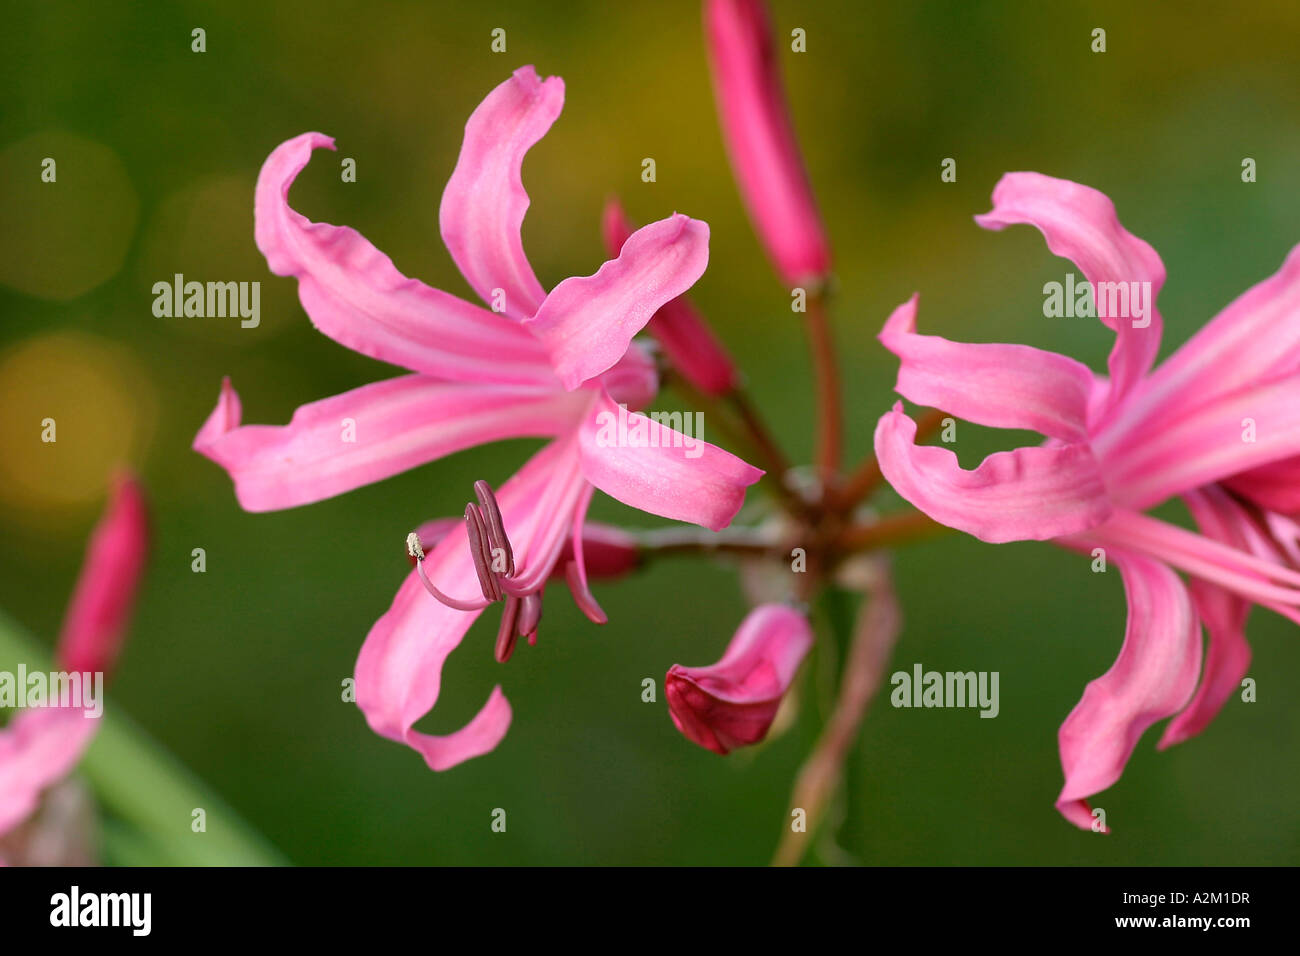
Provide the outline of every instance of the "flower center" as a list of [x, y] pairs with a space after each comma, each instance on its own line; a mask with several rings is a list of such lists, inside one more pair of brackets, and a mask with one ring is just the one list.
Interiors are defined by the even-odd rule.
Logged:
[[477, 502], [467, 503], [465, 510], [466, 531], [470, 551], [483, 599], [461, 600], [445, 594], [430, 581], [423, 567], [425, 554], [417, 533], [412, 531], [407, 537], [408, 552], [416, 559], [418, 574], [427, 591], [441, 603], [456, 610], [471, 612], [480, 610], [492, 603], [504, 600], [505, 604], [495, 646], [494, 656], [500, 663], [509, 660], [520, 637], [525, 637], [530, 645], [535, 644], [542, 608], [540, 586], [533, 588], [521, 583], [516, 573], [514, 554], [494, 492], [486, 481], [480, 480], [473, 485]]

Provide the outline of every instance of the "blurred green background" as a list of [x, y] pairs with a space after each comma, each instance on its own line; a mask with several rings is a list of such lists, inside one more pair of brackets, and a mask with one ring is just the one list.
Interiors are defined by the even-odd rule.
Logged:
[[[555, 863], [758, 864], [771, 858], [804, 744], [800, 732], [722, 760], [674, 731], [663, 703], [641, 703], [641, 679], [716, 659], [746, 609], [729, 568], [684, 560], [596, 589], [612, 623], [597, 629], [560, 598], [550, 600], [539, 643], [500, 667], [489, 652], [496, 615], [486, 615], [449, 662], [430, 730], [458, 728], [501, 681], [515, 709], [514, 725], [496, 753], [436, 775], [411, 751], [373, 735], [339, 691], [364, 636], [407, 572], [402, 538], [420, 520], [461, 511], [474, 479], [504, 480], [536, 444], [517, 442], [471, 451], [321, 504], [273, 514], [243, 514], [224, 473], [188, 448], [229, 373], [251, 422], [285, 423], [296, 406], [395, 373], [316, 334], [298, 304], [294, 281], [271, 276], [253, 243], [252, 192], [259, 165], [279, 142], [311, 129], [338, 137], [339, 155], [320, 154], [295, 186], [293, 205], [311, 218], [355, 226], [411, 276], [472, 298], [438, 238], [437, 207], [467, 116], [489, 90], [526, 62], [567, 81], [565, 113], [526, 161], [525, 246], [544, 285], [594, 271], [604, 257], [597, 223], [604, 198], [616, 193], [639, 222], [680, 210], [711, 223], [711, 266], [692, 294], [744, 367], [759, 405], [801, 461], [810, 454], [812, 401], [801, 330], [751, 231], [730, 176], [715, 119], [696, 3], [223, 3], [7, 3], [0, 39], [0, 310], [0, 605], [48, 644], [54, 637], [112, 466], [122, 460], [142, 471], [156, 506], [156, 551], [112, 699], [297, 864]], [[894, 366], [873, 337], [892, 307], [919, 289], [922, 329], [968, 340], [1031, 342], [1103, 367], [1111, 336], [1095, 320], [1043, 318], [1041, 285], [1068, 271], [1029, 228], [989, 234], [972, 224], [1004, 170], [1032, 169], [1098, 186], [1113, 198], [1127, 227], [1156, 246], [1170, 272], [1162, 298], [1167, 353], [1240, 292], [1274, 272], [1300, 235], [1300, 8], [1292, 3], [777, 3], [778, 37], [805, 28], [807, 53], [780, 44], [795, 120], [837, 255], [837, 321], [853, 456], [866, 454], [875, 420], [891, 401]], [[1258, 703], [1232, 702], [1202, 737], [1159, 755], [1148, 732], [1118, 786], [1101, 796], [1113, 837], [1076, 832], [1052, 808], [1061, 780], [1057, 725], [1119, 650], [1125, 617], [1121, 580], [1049, 545], [990, 546], [954, 535], [900, 551], [896, 574], [908, 621], [893, 666], [1001, 672], [1001, 715], [982, 721], [973, 710], [893, 710], [882, 697], [868, 717], [844, 846], [866, 863], [1293, 864], [1299, 861], [1300, 703], [1291, 691], [1300, 661], [1294, 628], [1258, 610], [1251, 621]], [[196, 280], [262, 281], [262, 326], [243, 330], [235, 319], [155, 319], [151, 285], [178, 272]], [[962, 426], [963, 463], [1015, 439]], [[655, 524], [599, 497], [594, 517]], [[39, 442], [40, 419], [58, 420], [58, 444]], [[39, 182], [44, 156], [57, 158], [58, 184]], [[340, 182], [339, 157], [356, 158], [357, 182]], [[489, 830], [494, 807], [508, 809], [508, 833]], [[1258, 161], [1258, 183], [1241, 183], [1242, 158]], [[940, 183], [943, 158], [957, 159], [957, 183]], [[507, 30], [507, 53], [489, 51], [494, 27]], [[1107, 52], [1090, 52], [1092, 28], [1107, 30]], [[645, 156], [657, 159], [657, 183], [639, 180]], [[190, 572], [194, 547], [207, 550], [207, 573]], [[192, 28], [206, 29], [206, 53], [190, 52]]]

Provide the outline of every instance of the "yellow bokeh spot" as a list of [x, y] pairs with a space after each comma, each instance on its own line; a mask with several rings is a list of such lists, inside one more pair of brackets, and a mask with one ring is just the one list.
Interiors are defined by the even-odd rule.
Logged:
[[0, 459], [0, 505], [11, 519], [30, 526], [83, 522], [85, 510], [101, 503], [113, 470], [121, 465], [139, 469], [156, 420], [156, 399], [147, 373], [127, 348], [81, 332], [59, 332], [23, 341], [0, 354], [0, 430], [5, 450]]
[[139, 199], [117, 154], [107, 146], [56, 129], [39, 132], [0, 150], [0, 223], [0, 283], [29, 295], [61, 302], [91, 291], [120, 271], [135, 231], [139, 209]]

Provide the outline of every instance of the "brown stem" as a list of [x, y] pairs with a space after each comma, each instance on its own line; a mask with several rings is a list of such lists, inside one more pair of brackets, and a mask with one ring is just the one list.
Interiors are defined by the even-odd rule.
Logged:
[[633, 533], [639, 548], [645, 556], [658, 556], [678, 554], [694, 554], [723, 553], [754, 556], [765, 556], [785, 553], [784, 543], [771, 534], [749, 528], [731, 528], [718, 532], [703, 531], [692, 528], [665, 528]]
[[761, 453], [768, 469], [783, 477], [790, 469], [789, 460], [772, 437], [748, 395], [742, 388], [737, 387], [728, 393], [728, 397], [744, 425], [755, 446]]
[[871, 524], [856, 525], [844, 530], [837, 542], [837, 548], [847, 552], [859, 552], [918, 540], [950, 530], [918, 510], [887, 516]]
[[901, 613], [889, 579], [888, 567], [882, 559], [880, 582], [865, 599], [859, 615], [842, 678], [838, 701], [813, 750], [797, 775], [790, 803], [791, 810], [801, 808], [805, 812], [806, 832], [794, 832], [787, 824], [773, 860], [773, 866], [793, 866], [800, 862], [823, 820], [825, 812], [840, 784], [845, 760], [857, 737], [869, 704], [878, 689], [901, 626]]
[[816, 381], [818, 411], [816, 459], [826, 494], [831, 493], [836, 483], [841, 462], [843, 426], [839, 376], [823, 293], [814, 293], [809, 296], [807, 303], [806, 322]]

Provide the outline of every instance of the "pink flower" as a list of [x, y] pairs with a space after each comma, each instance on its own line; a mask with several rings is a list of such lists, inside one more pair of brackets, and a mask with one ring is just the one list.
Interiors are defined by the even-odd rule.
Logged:
[[737, 748], [754, 744], [765, 738], [779, 707], [814, 639], [805, 616], [785, 605], [766, 604], [755, 608], [743, 621], [720, 660], [711, 666], [689, 668], [674, 664], [665, 677], [665, 689], [672, 721], [685, 736], [702, 747], [724, 755]]
[[[332, 139], [307, 133], [276, 148], [260, 172], [255, 205], [256, 240], [274, 273], [298, 277], [301, 303], [319, 330], [355, 351], [410, 369], [411, 373], [300, 407], [287, 426], [241, 426], [240, 402], [228, 382], [193, 446], [231, 473], [240, 504], [250, 511], [286, 508], [327, 498], [472, 446], [516, 436], [552, 439], [514, 477], [467, 509], [472, 539], [464, 522], [439, 542], [413, 572], [367, 637], [356, 666], [357, 702], [375, 732], [416, 748], [432, 769], [444, 769], [494, 748], [508, 728], [511, 712], [499, 686], [468, 726], [442, 737], [411, 729], [437, 702], [442, 664], [487, 603], [506, 602], [497, 656], [507, 658], [522, 625], [536, 626], [540, 591], [571, 540], [575, 549], [569, 579], [579, 604], [596, 621], [604, 618], [587, 589], [581, 529], [595, 487], [640, 510], [717, 529], [728, 525], [761, 472], [719, 448], [691, 440], [633, 413], [653, 442], [612, 448], [600, 426], [619, 415], [619, 403], [641, 408], [658, 389], [653, 362], [632, 339], [661, 307], [683, 293], [705, 271], [708, 225], [678, 214], [639, 229], [593, 276], [567, 278], [546, 293], [523, 252], [520, 229], [530, 200], [520, 180], [524, 155], [548, 130], [563, 106], [564, 84], [524, 66], [489, 94], [468, 120], [459, 160], [443, 195], [439, 217], [442, 238], [467, 282], [494, 310], [484, 309], [399, 274], [391, 261], [352, 229], [311, 222], [288, 206], [287, 191], [315, 147], [333, 148]], [[488, 561], [511, 550], [509, 567]]]
[[[661, 306], [646, 328], [662, 346], [673, 366], [692, 385], [707, 395], [720, 396], [732, 390], [739, 382], [738, 373], [731, 358], [686, 295], [682, 295]], [[602, 218], [602, 230], [609, 256], [617, 256], [633, 230], [619, 202], [611, 198], [606, 204]]]
[[732, 167], [756, 230], [777, 270], [789, 286], [823, 279], [830, 272], [831, 254], [801, 157], [785, 100], [767, 11], [761, 0], [706, 0], [704, 11], [706, 38], [719, 117]]
[[[115, 481], [107, 509], [89, 540], [86, 556], [65, 619], [56, 651], [56, 667], [64, 673], [109, 674], [122, 645], [125, 628], [143, 572], [148, 546], [146, 505], [142, 489], [134, 478], [124, 475]], [[35, 811], [44, 792], [72, 772], [99, 727], [98, 718], [77, 706], [39, 706], [22, 710], [0, 732], [0, 838], [12, 832]]]
[[[1087, 797], [1115, 783], [1145, 728], [1176, 713], [1161, 742], [1164, 747], [1200, 732], [1238, 686], [1250, 659], [1242, 630], [1250, 606], [1258, 603], [1300, 622], [1300, 564], [1294, 515], [1300, 502], [1300, 246], [1293, 250], [1278, 273], [1240, 296], [1159, 367], [1152, 369], [1160, 344], [1161, 318], [1154, 304], [1166, 271], [1154, 249], [1122, 228], [1109, 199], [1094, 189], [1032, 173], [1011, 173], [993, 191], [994, 209], [976, 220], [995, 231], [1019, 222], [1037, 226], [1053, 252], [1073, 260], [1091, 284], [1090, 304], [1116, 334], [1106, 378], [1065, 356], [1020, 345], [962, 344], [915, 333], [916, 296], [893, 312], [879, 338], [902, 361], [896, 388], [904, 397], [983, 425], [1039, 431], [1045, 443], [990, 455], [973, 471], [962, 470], [951, 450], [914, 445], [915, 425], [898, 404], [878, 424], [874, 443], [883, 474], [903, 497], [936, 520], [990, 542], [1046, 540], [1089, 553], [1101, 547], [1124, 577], [1130, 610], [1126, 638], [1114, 667], [1092, 683], [1061, 728], [1060, 745], [1066, 780], [1057, 808], [1082, 828], [1092, 823]], [[1197, 534], [1148, 516], [1146, 509], [1182, 495], [1202, 533]], [[1209, 629], [1209, 651], [1198, 691], [1202, 621]], [[1193, 576], [1190, 595], [1171, 567]], [[1121, 309], [1121, 290], [1129, 292], [1130, 309]]]

